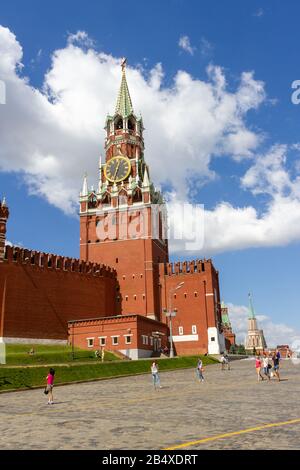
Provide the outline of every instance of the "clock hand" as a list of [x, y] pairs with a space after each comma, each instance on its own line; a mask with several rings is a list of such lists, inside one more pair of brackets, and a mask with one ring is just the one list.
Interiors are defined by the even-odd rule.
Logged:
[[117, 164], [113, 179], [114, 179], [115, 181], [116, 177], [120, 164], [120, 159]]
[[121, 161], [120, 159], [117, 164], [116, 170], [114, 175], [114, 179], [115, 181], [118, 171]]

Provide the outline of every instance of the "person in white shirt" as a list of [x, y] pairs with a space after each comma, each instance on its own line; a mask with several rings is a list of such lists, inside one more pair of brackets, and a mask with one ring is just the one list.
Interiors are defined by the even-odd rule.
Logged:
[[157, 362], [154, 361], [151, 366], [151, 372], [153, 380], [153, 384], [155, 389], [159, 388], [163, 388], [162, 387], [160, 384], [160, 380], [158, 372], [158, 366]]
[[270, 368], [269, 358], [267, 354], [266, 353], [263, 357], [263, 369], [264, 375], [266, 375], [270, 381], [270, 372], [271, 366]]

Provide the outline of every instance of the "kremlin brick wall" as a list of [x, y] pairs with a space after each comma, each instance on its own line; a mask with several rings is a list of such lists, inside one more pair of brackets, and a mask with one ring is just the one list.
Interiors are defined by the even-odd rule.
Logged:
[[0, 306], [1, 310], [0, 323], [0, 337], [63, 340], [67, 340], [68, 334], [68, 321], [80, 319], [114, 315], [118, 314], [116, 299], [117, 283], [115, 270], [100, 264], [84, 262], [79, 260], [14, 247], [6, 246], [3, 259], [0, 263]]
[[[210, 327], [220, 327], [221, 323], [221, 316], [219, 307], [220, 299], [218, 273], [215, 269], [211, 260], [200, 260], [169, 263], [160, 265], [160, 274], [162, 297], [162, 309], [169, 309], [171, 300], [172, 310], [176, 309], [176, 316], [172, 319], [173, 334], [178, 340], [174, 342], [174, 347], [177, 355], [195, 354], [195, 351], [204, 354], [208, 352], [208, 341], [207, 332]], [[198, 336], [197, 341], [194, 337], [193, 341], [179, 341], [190, 335]], [[180, 282], [184, 282], [183, 286], [179, 290], [173, 291]], [[196, 329], [196, 333], [194, 335], [192, 329], [193, 325]]]

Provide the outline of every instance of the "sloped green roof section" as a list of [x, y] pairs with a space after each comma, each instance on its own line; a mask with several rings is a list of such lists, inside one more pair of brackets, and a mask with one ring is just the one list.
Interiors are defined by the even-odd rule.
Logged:
[[121, 117], [125, 118], [133, 114], [133, 108], [131, 99], [130, 95], [126, 78], [125, 67], [126, 66], [122, 66], [122, 79], [117, 101], [115, 112], [116, 115], [120, 115]]

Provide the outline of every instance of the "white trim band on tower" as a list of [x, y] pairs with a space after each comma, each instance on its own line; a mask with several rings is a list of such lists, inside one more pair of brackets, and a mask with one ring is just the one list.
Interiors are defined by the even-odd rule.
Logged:
[[176, 335], [172, 337], [174, 343], [177, 342], [181, 342], [198, 341], [199, 339], [198, 333], [194, 335]]

